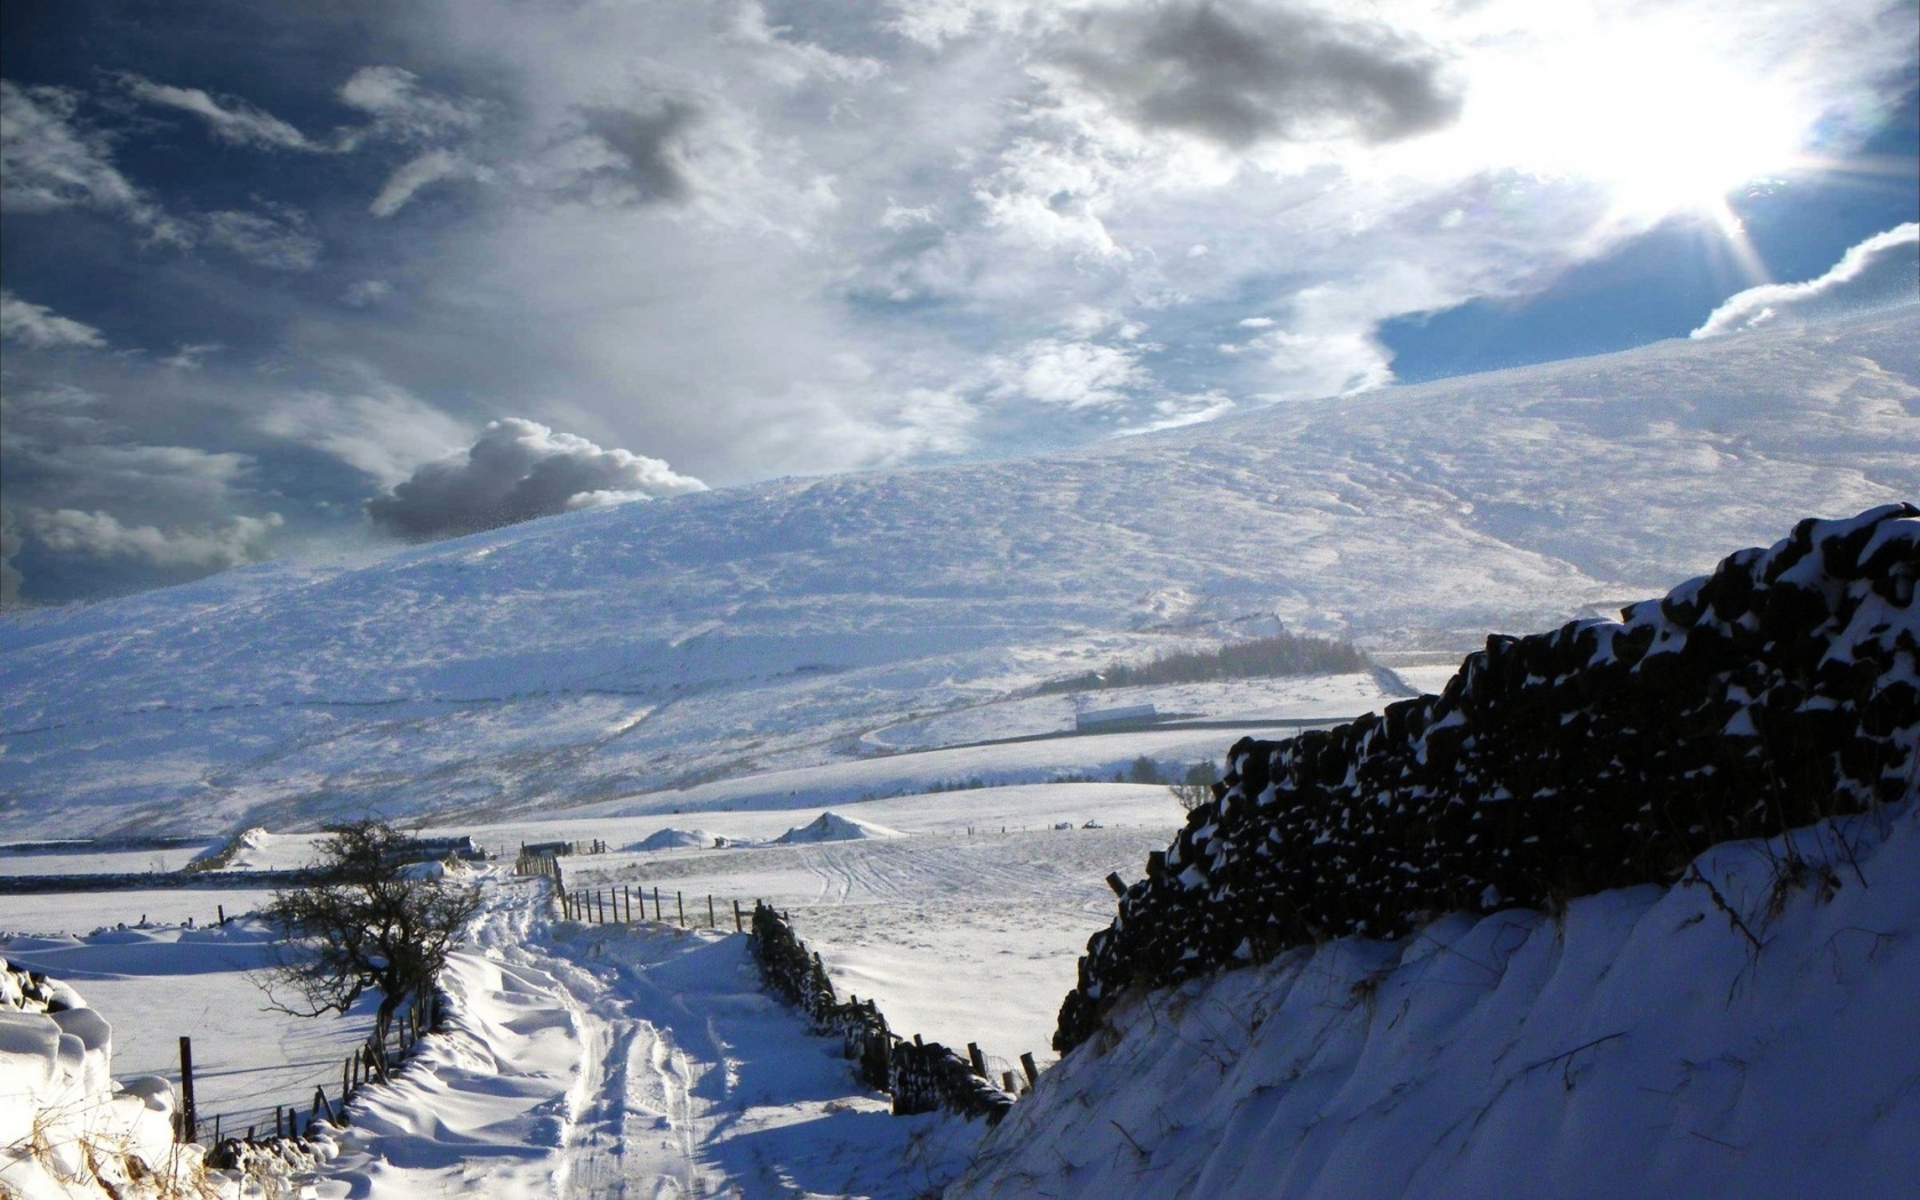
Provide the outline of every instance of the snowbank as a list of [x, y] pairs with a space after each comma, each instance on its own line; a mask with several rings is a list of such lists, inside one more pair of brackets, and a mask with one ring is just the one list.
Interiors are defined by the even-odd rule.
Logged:
[[1438, 1197], [1567, 1200], [1644, 1196], [1799, 1200], [1802, 1196], [1909, 1196], [1920, 1173], [1920, 1027], [1911, 1010], [1920, 985], [1920, 820], [1913, 806], [1821, 824], [1784, 838], [1721, 845], [1696, 860], [1692, 886], [1624, 888], [1570, 901], [1558, 916], [1520, 910], [1446, 916], [1398, 943], [1348, 938], [1289, 951], [1267, 963], [1125, 998], [1109, 1012], [1109, 1028], [1056, 1065], [985, 1141], [969, 1173], [944, 1193], [945, 1200], [1106, 1200]]
[[807, 825], [790, 829], [775, 839], [775, 844], [797, 844], [899, 837], [903, 835], [896, 830], [847, 817], [830, 811], [824, 813]]
[[29, 1200], [57, 1197], [122, 1197], [172, 1195], [183, 1185], [201, 1177], [201, 1148], [173, 1145], [173, 1098], [170, 1084], [154, 1076], [135, 1079], [116, 1089], [111, 1077], [112, 1027], [70, 987], [0, 962], [0, 1193]]

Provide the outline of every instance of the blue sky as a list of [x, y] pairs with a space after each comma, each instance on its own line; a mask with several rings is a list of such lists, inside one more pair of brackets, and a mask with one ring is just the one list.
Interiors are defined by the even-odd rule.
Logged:
[[777, 476], [1023, 454], [1293, 400], [1602, 351], [1853, 304], [1914, 300], [1916, 12], [1910, 0], [1664, 0], [1660, 3], [1236, 0], [1212, 3], [878, 0], [867, 2], [265, 4], [13, 1], [0, 10], [5, 101], [3, 480], [8, 600], [57, 602], [175, 582], [258, 558], [393, 545], [553, 511]]

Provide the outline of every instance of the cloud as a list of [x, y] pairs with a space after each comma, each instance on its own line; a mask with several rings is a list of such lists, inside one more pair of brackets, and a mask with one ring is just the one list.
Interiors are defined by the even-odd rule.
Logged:
[[1055, 58], [1095, 92], [1144, 129], [1190, 132], [1236, 150], [1270, 139], [1307, 140], [1352, 136], [1366, 142], [1387, 142], [1438, 129], [1456, 120], [1462, 104], [1443, 78], [1441, 57], [1434, 49], [1380, 24], [1342, 19], [1304, 7], [1264, 7], [1240, 3], [1168, 3], [1100, 11], [1086, 16]]
[[342, 301], [351, 307], [362, 308], [381, 302], [393, 294], [395, 289], [390, 282], [379, 279], [354, 280], [343, 292], [341, 296]]
[[311, 222], [301, 210], [285, 205], [276, 205], [266, 212], [220, 211], [208, 214], [199, 222], [205, 243], [230, 251], [257, 265], [277, 270], [303, 271], [312, 269], [318, 262], [322, 249], [321, 241], [311, 232]]
[[1018, 396], [1044, 403], [1078, 409], [1107, 406], [1122, 401], [1130, 390], [1146, 384], [1152, 380], [1131, 350], [1085, 341], [1046, 339], [1030, 343], [1017, 355], [996, 361], [990, 370], [998, 382], [997, 396]]
[[110, 143], [104, 135], [85, 126], [78, 118], [79, 93], [60, 87], [22, 87], [0, 79], [0, 209], [16, 213], [43, 213], [78, 207], [116, 214], [145, 229], [155, 241], [185, 244], [188, 236], [113, 165]]
[[400, 67], [380, 65], [360, 68], [337, 92], [341, 102], [369, 115], [373, 121], [365, 128], [343, 132], [341, 146], [350, 150], [369, 137], [377, 137], [399, 142], [430, 140], [477, 126], [482, 119], [478, 105], [459, 103], [421, 90], [417, 75]]
[[260, 518], [238, 516], [222, 527], [164, 530], [152, 525], [126, 525], [105, 511], [27, 509], [23, 514], [25, 530], [51, 550], [99, 558], [124, 557], [160, 567], [191, 567], [226, 569], [264, 558], [262, 543], [268, 533], [285, 523], [279, 514], [271, 512]]
[[1716, 308], [1690, 336], [1697, 339], [1773, 324], [1823, 320], [1863, 310], [1920, 300], [1920, 223], [1909, 222], [1872, 236], [1850, 248], [1833, 268], [1815, 279], [1796, 283], [1760, 285], [1735, 294]]
[[97, 328], [60, 316], [47, 307], [21, 300], [9, 291], [0, 288], [0, 338], [36, 348], [70, 346], [100, 348], [106, 345], [105, 338]]
[[528, 420], [509, 418], [490, 423], [468, 450], [424, 466], [386, 493], [367, 502], [366, 511], [377, 527], [409, 540], [422, 541], [470, 533], [601, 503], [676, 495], [705, 489], [701, 481], [674, 473], [662, 460], [636, 455], [622, 449], [604, 449], [586, 440]]
[[0, 503], [0, 607], [10, 607], [18, 603], [23, 575], [11, 562], [24, 546], [12, 511]]
[[479, 177], [483, 172], [457, 154], [443, 149], [436, 149], [420, 155], [395, 169], [368, 208], [375, 217], [386, 218], [398, 213], [420, 190], [446, 179]]
[[693, 188], [682, 140], [700, 118], [700, 109], [685, 101], [663, 100], [646, 112], [607, 107], [588, 108], [582, 112], [588, 131], [625, 165], [606, 168], [622, 172], [630, 179], [641, 200], [676, 202], [690, 198]]
[[318, 449], [369, 475], [383, 488], [405, 481], [416, 469], [443, 456], [447, 446], [466, 440], [471, 429], [403, 389], [366, 373], [358, 388], [340, 391], [310, 389], [274, 398], [251, 422], [263, 434]]
[[297, 128], [246, 101], [231, 97], [215, 98], [204, 90], [161, 84], [128, 72], [121, 76], [122, 85], [137, 99], [148, 104], [186, 111], [203, 119], [216, 139], [230, 144], [260, 148], [317, 152], [326, 148], [312, 142]]

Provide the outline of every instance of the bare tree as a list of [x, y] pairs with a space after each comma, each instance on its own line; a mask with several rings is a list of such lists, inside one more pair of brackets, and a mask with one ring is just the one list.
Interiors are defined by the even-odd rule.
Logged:
[[1179, 782], [1169, 784], [1169, 789], [1179, 801], [1184, 810], [1190, 812], [1215, 798], [1214, 786], [1220, 779], [1218, 768], [1210, 760], [1191, 765]]
[[[425, 877], [411, 868], [415, 839], [382, 821], [369, 819], [327, 828], [330, 836], [320, 844], [322, 861], [314, 884], [278, 892], [264, 913], [285, 936], [285, 951], [261, 981], [274, 1008], [293, 1015], [316, 1016], [331, 1011], [343, 1014], [371, 987], [382, 995], [375, 1021], [381, 1034], [405, 998], [432, 985], [480, 902], [478, 889]], [[297, 1001], [281, 1000], [286, 992], [299, 997]]]

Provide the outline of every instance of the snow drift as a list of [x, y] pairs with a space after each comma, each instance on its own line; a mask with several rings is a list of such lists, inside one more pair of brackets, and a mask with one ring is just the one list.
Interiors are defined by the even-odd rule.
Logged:
[[775, 839], [775, 844], [797, 844], [898, 837], [902, 835], [897, 831], [832, 812], [825, 812], [807, 825], [790, 829]]
[[72, 987], [0, 962], [0, 1194], [34, 1200], [53, 1197], [171, 1195], [201, 1179], [202, 1148], [173, 1145], [173, 1096], [169, 1083], [157, 1077], [141, 1077], [116, 1088], [111, 1076], [112, 1028]]
[[648, 852], [675, 849], [698, 848], [712, 848], [715, 844], [715, 836], [705, 830], [699, 829], [685, 830], [668, 828], [660, 830], [633, 844], [629, 849], [633, 851]]

